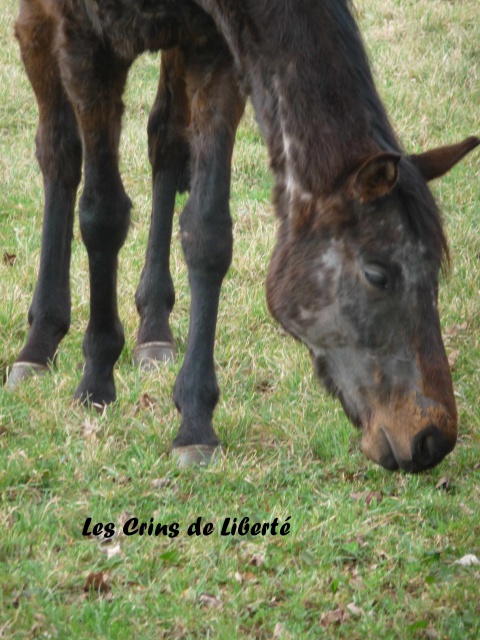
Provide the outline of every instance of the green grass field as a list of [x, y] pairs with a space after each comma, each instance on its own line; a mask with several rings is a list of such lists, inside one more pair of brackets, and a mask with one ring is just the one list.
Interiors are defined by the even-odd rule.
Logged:
[[[146, 140], [147, 115], [156, 91], [158, 56], [143, 56], [130, 74], [121, 149], [124, 181], [134, 203], [131, 231], [120, 257], [119, 302], [128, 342], [116, 368], [117, 402], [99, 417], [70, 405], [81, 374], [81, 343], [88, 316], [87, 256], [76, 225], [72, 261], [72, 326], [58, 353], [58, 368], [52, 375], [33, 379], [15, 394], [0, 389], [0, 638], [155, 639], [391, 638], [460, 639], [480, 637], [480, 567], [455, 564], [468, 553], [480, 557], [480, 233], [479, 150], [433, 186], [442, 207], [453, 258], [451, 273], [442, 279], [440, 305], [447, 350], [456, 360], [453, 376], [459, 415], [459, 444], [437, 469], [415, 476], [389, 472], [368, 463], [359, 450], [360, 434], [348, 423], [338, 402], [326, 396], [315, 379], [306, 350], [279, 331], [265, 307], [264, 282], [276, 226], [270, 202], [271, 180], [264, 146], [249, 109], [240, 129], [235, 152], [232, 194], [235, 246], [233, 265], [223, 287], [216, 352], [217, 373], [222, 395], [214, 418], [217, 430], [228, 449], [228, 457], [208, 469], [179, 471], [167, 453], [179, 421], [170, 397], [184, 352], [188, 328], [189, 290], [175, 223], [171, 265], [178, 299], [171, 319], [181, 358], [176, 363], [143, 375], [133, 366], [132, 355], [137, 325], [134, 297], [146, 246], [150, 204], [150, 182]], [[480, 25], [478, 0], [385, 0], [357, 0], [358, 15], [372, 59], [379, 88], [406, 149], [414, 151], [480, 134]], [[0, 364], [3, 377], [26, 339], [28, 310], [38, 270], [42, 211], [42, 180], [33, 154], [37, 112], [13, 36], [16, 2], [0, 1], [0, 248], [4, 259], [0, 264]], [[146, 522], [179, 523], [179, 536], [120, 535], [108, 543], [81, 535], [85, 521], [120, 524], [132, 516]], [[287, 536], [221, 536], [219, 530], [225, 517], [264, 522], [290, 517], [291, 531]], [[216, 527], [210, 536], [188, 536], [187, 527], [199, 517]]]

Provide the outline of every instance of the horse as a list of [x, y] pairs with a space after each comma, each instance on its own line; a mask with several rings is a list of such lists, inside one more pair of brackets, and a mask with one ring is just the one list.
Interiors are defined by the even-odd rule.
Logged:
[[41, 257], [38, 280], [28, 316], [30, 327], [26, 342], [12, 368], [8, 385], [14, 387], [51, 364], [70, 323], [69, 267], [74, 205], [83, 165], [85, 183], [79, 205], [80, 231], [88, 253], [90, 281], [90, 318], [83, 342], [85, 368], [74, 398], [81, 402], [104, 406], [116, 399], [113, 369], [125, 342], [117, 310], [117, 256], [127, 234], [131, 204], [123, 186], [118, 165], [123, 90], [131, 63], [144, 51], [163, 50], [158, 92], [148, 122], [149, 157], [152, 167], [153, 209], [146, 259], [135, 301], [141, 320], [134, 357], [141, 364], [174, 358], [176, 345], [168, 322], [175, 295], [168, 265], [175, 194], [188, 188], [190, 194], [180, 218], [181, 240], [191, 288], [190, 320], [186, 353], [172, 393], [182, 421], [171, 446], [180, 466], [210, 462], [222, 448], [213, 426], [213, 412], [219, 396], [213, 357], [220, 290], [232, 258], [232, 224], [229, 208], [231, 161], [236, 131], [249, 95], [266, 142], [275, 181], [273, 199], [279, 228], [266, 282], [268, 308], [276, 320], [309, 350], [317, 376], [339, 400], [351, 422], [363, 430], [362, 449], [368, 458], [387, 469], [417, 472], [435, 466], [456, 446], [457, 412], [437, 309], [439, 272], [448, 262], [448, 248], [438, 208], [426, 182], [445, 174], [480, 142], [477, 137], [412, 156], [404, 153], [378, 95], [360, 33], [349, 0], [287, 0], [283, 2], [220, 0], [21, 0], [16, 30], [23, 62], [38, 103], [37, 157], [44, 179], [45, 201]]

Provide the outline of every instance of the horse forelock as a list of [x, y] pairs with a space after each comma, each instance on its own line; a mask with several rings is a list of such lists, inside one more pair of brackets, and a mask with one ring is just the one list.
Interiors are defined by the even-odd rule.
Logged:
[[401, 209], [411, 230], [430, 253], [442, 269], [446, 270], [450, 263], [450, 257], [448, 243], [444, 230], [440, 211], [431, 192], [419, 172], [405, 156], [401, 161], [399, 182], [397, 187], [402, 201]]

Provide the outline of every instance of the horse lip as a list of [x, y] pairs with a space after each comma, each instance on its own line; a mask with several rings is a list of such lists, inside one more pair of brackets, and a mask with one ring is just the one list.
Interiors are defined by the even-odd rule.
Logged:
[[[401, 461], [393, 441], [388, 432], [387, 429], [382, 426], [379, 431], [383, 436], [388, 444], [389, 447], [396, 466], [387, 466], [383, 464], [382, 465], [389, 469], [396, 470], [399, 468], [405, 469], [408, 464], [406, 465], [404, 460]], [[388, 460], [390, 462], [394, 461]]]

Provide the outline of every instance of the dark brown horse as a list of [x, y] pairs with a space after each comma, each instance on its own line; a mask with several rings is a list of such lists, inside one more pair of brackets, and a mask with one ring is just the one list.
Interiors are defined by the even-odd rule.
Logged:
[[69, 268], [73, 212], [83, 155], [85, 186], [80, 202], [80, 229], [88, 252], [90, 273], [90, 320], [84, 340], [85, 370], [76, 394], [77, 399], [105, 405], [115, 399], [113, 368], [125, 341], [116, 303], [117, 254], [127, 234], [130, 205], [117, 168], [123, 89], [130, 64], [142, 51], [164, 49], [159, 90], [148, 125], [150, 159], [153, 171], [153, 211], [146, 263], [136, 297], [141, 320], [135, 356], [139, 362], [173, 357], [175, 343], [168, 323], [175, 296], [168, 266], [175, 193], [189, 186], [190, 196], [180, 219], [183, 251], [187, 262], [192, 296], [187, 352], [173, 392], [182, 421], [172, 447], [182, 465], [212, 457], [220, 444], [211, 421], [219, 393], [214, 370], [213, 350], [220, 288], [231, 261], [232, 235], [229, 201], [231, 154], [246, 94], [250, 95], [269, 149], [275, 180], [275, 204], [281, 226], [267, 281], [268, 306], [281, 324], [309, 347], [317, 373], [330, 391], [339, 397], [350, 419], [364, 430], [362, 447], [367, 456], [385, 467], [416, 471], [434, 466], [456, 445], [457, 417], [449, 369], [441, 337], [437, 305], [439, 270], [448, 253], [440, 216], [426, 182], [446, 172], [480, 141], [475, 138], [417, 156], [404, 156], [377, 94], [360, 36], [346, 0], [286, 0], [278, 4], [264, 0], [123, 0], [21, 0], [16, 31], [25, 65], [39, 104], [37, 152], [45, 183], [45, 213], [40, 274], [29, 314], [30, 334], [9, 376], [12, 387], [53, 360], [70, 321]]

